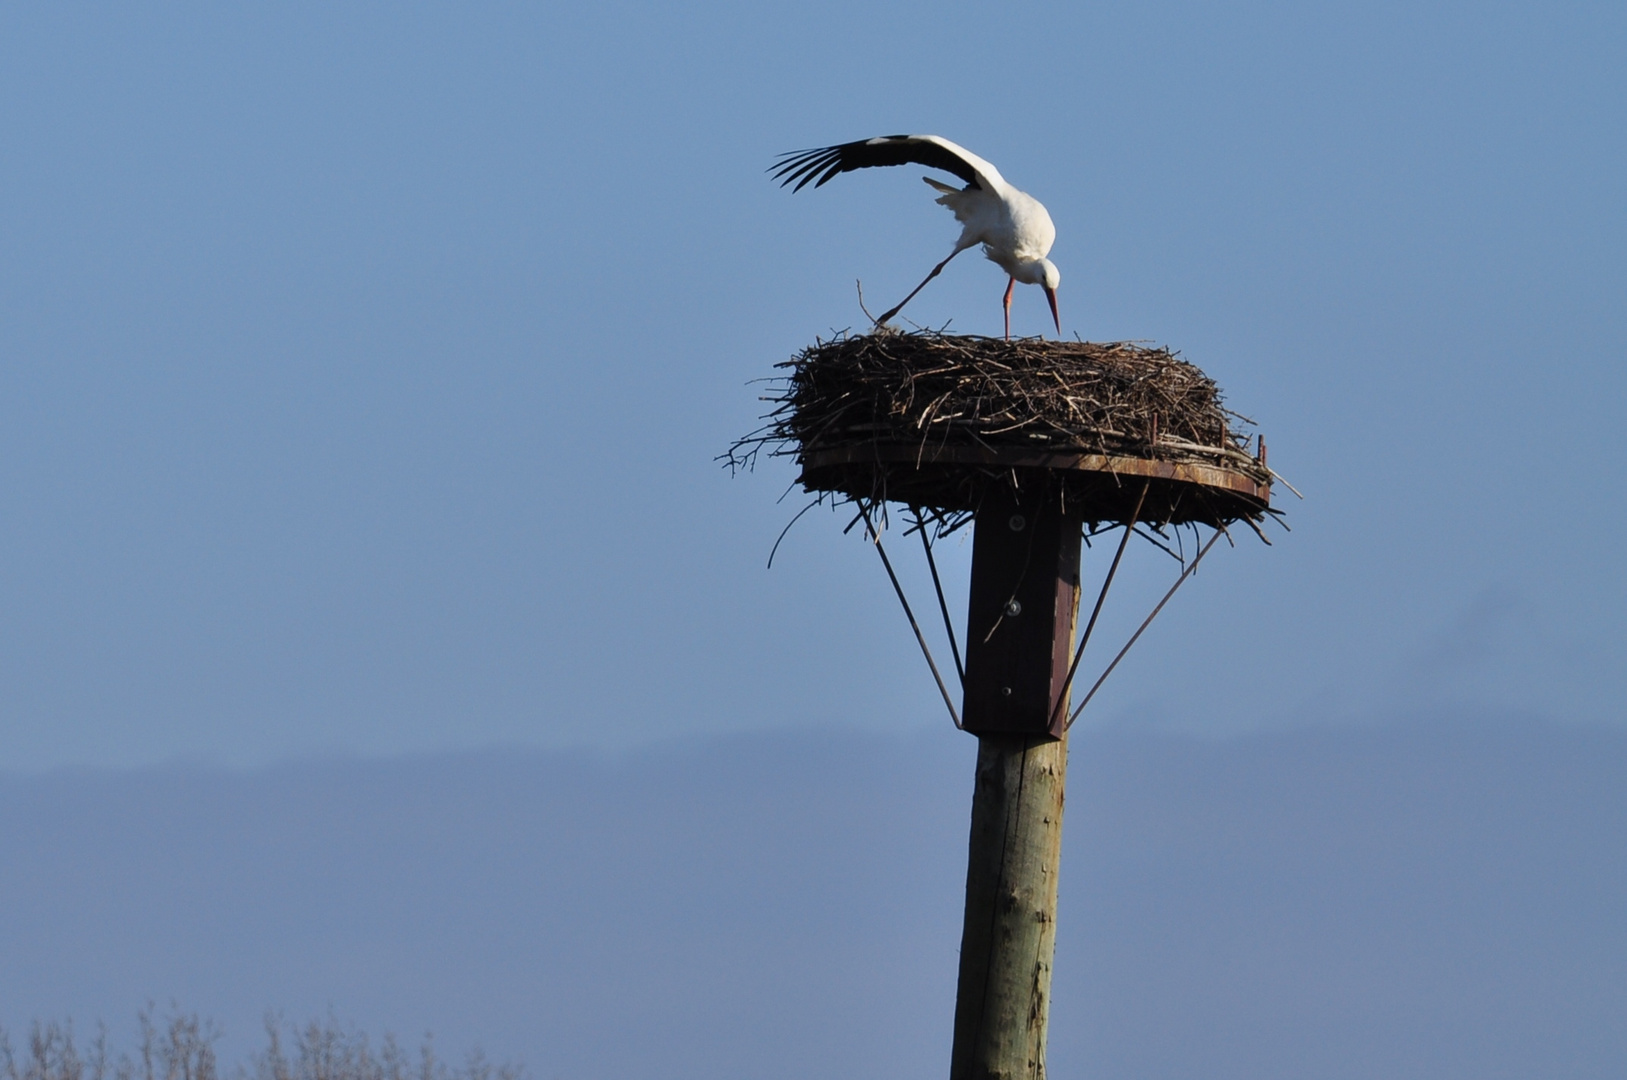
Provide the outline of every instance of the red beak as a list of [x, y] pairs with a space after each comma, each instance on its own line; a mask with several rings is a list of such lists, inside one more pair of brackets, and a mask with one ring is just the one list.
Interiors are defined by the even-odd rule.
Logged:
[[1061, 334], [1057, 298], [1054, 288], [1044, 287], [1045, 292], [1052, 312], [1059, 338]]

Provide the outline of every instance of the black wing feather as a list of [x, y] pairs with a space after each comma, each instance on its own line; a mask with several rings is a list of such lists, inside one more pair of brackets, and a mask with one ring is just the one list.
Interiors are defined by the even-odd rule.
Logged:
[[969, 185], [979, 186], [976, 172], [968, 163], [946, 148], [915, 136], [897, 135], [784, 154], [770, 170], [783, 187], [795, 183], [794, 191], [799, 191], [812, 181], [817, 189], [838, 174], [863, 168], [916, 164], [942, 170], [958, 177]]
[[782, 156], [781, 161], [771, 168], [776, 178], [782, 180], [782, 187], [795, 181], [800, 181], [794, 191], [800, 189], [839, 159], [839, 148], [832, 147], [813, 150], [793, 152]]

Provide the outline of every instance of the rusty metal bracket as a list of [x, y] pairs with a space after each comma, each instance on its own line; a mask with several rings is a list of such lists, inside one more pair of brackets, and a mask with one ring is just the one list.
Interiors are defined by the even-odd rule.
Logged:
[[1217, 529], [1192, 562], [1181, 574], [1104, 671], [1069, 718], [1066, 726], [1070, 728], [1115, 668], [1188, 577], [1192, 575], [1208, 552], [1226, 531]]

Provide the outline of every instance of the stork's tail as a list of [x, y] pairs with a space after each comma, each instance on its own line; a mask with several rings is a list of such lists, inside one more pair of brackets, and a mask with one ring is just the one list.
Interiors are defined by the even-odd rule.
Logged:
[[958, 188], [942, 183], [930, 177], [921, 177], [925, 182], [941, 193], [935, 202], [951, 210], [959, 222], [966, 223], [972, 211], [972, 204], [970, 200], [974, 200], [980, 193], [972, 187]]

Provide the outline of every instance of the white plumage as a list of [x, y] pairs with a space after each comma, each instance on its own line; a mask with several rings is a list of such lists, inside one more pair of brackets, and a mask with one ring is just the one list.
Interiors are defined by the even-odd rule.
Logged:
[[786, 154], [771, 170], [784, 186], [795, 183], [794, 191], [811, 183], [821, 186], [839, 173], [870, 167], [918, 164], [947, 171], [967, 183], [962, 190], [926, 177], [922, 179], [941, 193], [936, 201], [950, 209], [964, 228], [952, 251], [906, 298], [876, 321], [884, 325], [959, 253], [981, 243], [986, 257], [1001, 267], [1010, 277], [1003, 301], [1006, 337], [1010, 337], [1010, 306], [1015, 283], [1039, 284], [1046, 294], [1059, 335], [1060, 325], [1056, 294], [1061, 274], [1047, 257], [1055, 239], [1055, 226], [1041, 202], [1007, 183], [992, 164], [947, 139], [931, 135], [895, 135]]

